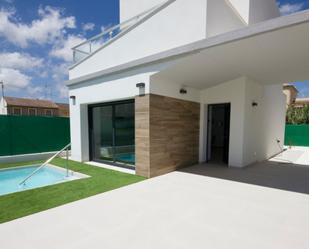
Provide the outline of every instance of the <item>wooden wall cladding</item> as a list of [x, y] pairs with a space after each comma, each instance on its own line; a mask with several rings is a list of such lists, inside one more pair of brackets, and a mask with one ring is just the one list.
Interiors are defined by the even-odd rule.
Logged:
[[191, 102], [168, 97], [150, 94], [143, 97], [136, 97], [136, 160], [136, 170], [138, 175], [142, 175], [148, 177], [152, 177], [164, 174], [180, 168], [198, 163], [199, 133], [200, 103]]

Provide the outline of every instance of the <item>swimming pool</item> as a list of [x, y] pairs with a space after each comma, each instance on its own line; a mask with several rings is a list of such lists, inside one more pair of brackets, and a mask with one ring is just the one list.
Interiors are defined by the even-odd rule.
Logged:
[[3, 195], [7, 194], [36, 188], [59, 183], [67, 181], [75, 180], [83, 178], [88, 176], [70, 171], [68, 178], [66, 175], [66, 170], [62, 168], [50, 165], [45, 166], [41, 169], [28, 180], [27, 180], [25, 184], [20, 185], [19, 183], [32, 173], [36, 169], [40, 166], [38, 165], [31, 165], [33, 166], [28, 166], [12, 168], [4, 169], [0, 170], [0, 195]]

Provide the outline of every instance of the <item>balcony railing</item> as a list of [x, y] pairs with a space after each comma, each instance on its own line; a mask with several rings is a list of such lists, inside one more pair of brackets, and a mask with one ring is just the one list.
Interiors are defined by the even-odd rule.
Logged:
[[162, 6], [166, 4], [166, 2], [164, 2], [164, 3], [154, 7], [128, 20], [124, 22], [112, 27], [101, 33], [93, 37], [88, 40], [83, 42], [76, 46], [72, 48], [73, 52], [73, 60], [74, 64], [75, 64], [81, 61], [88, 56], [95, 52], [99, 49], [106, 45], [117, 37], [122, 33], [139, 22], [142, 19], [149, 15], [153, 12], [158, 9]]

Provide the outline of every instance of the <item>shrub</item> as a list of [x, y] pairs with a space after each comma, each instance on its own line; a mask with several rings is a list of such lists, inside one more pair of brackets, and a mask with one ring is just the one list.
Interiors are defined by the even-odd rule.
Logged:
[[289, 106], [287, 110], [286, 117], [286, 123], [289, 124], [309, 124], [309, 105], [307, 104], [302, 108], [297, 108], [293, 106]]

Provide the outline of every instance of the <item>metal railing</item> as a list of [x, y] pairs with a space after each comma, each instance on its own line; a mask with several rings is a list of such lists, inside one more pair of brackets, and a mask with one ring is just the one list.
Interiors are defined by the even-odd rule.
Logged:
[[71, 143], [70, 143], [67, 145], [62, 149], [56, 153], [42, 164], [41, 166], [36, 169], [24, 179], [18, 184], [20, 185], [25, 184], [27, 180], [28, 180], [33, 176], [41, 169], [44, 167], [59, 155], [63, 152], [65, 151], [66, 153], [66, 175], [68, 178], [69, 174], [68, 162], [69, 156], [69, 148], [71, 145]]
[[[96, 51], [100, 48], [105, 45], [110, 41], [115, 38], [128, 29], [145, 17], [157, 9], [158, 9], [165, 4], [167, 3], [165, 2], [162, 4], [160, 4], [144, 12], [143, 12], [136, 16], [130, 19], [112, 27], [101, 33], [83, 42], [72, 48], [73, 52], [73, 60], [74, 64], [77, 63]], [[168, 2], [171, 0], [167, 1]]]

